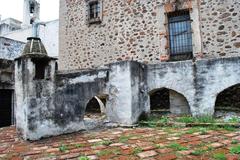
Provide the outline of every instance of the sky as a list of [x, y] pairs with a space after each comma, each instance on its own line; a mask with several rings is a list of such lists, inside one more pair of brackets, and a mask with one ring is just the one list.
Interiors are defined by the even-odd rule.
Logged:
[[[2, 19], [9, 18], [14, 18], [18, 20], [22, 21], [23, 17], [23, 0], [0, 0], [0, 15], [2, 15]], [[59, 0], [40, 0], [41, 7], [40, 12], [40, 17], [41, 21], [49, 21], [53, 20], [58, 19], [59, 15]]]

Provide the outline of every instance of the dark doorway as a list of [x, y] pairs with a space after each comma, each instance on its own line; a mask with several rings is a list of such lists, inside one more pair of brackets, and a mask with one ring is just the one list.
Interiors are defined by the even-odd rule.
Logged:
[[0, 90], [0, 127], [4, 127], [9, 126], [12, 124], [12, 90]]
[[170, 106], [169, 89], [163, 88], [158, 90], [157, 90], [151, 93], [150, 94], [150, 105], [151, 113], [157, 114], [162, 113], [160, 114], [165, 113], [169, 113], [170, 111]]
[[170, 113], [176, 115], [186, 115], [190, 114], [190, 108], [187, 99], [182, 94], [170, 89], [164, 88], [160, 88], [162, 89], [157, 89], [150, 92], [150, 106], [151, 114], [154, 115], [159, 115], [168, 114]]
[[[215, 105], [215, 115], [218, 111], [218, 113], [222, 112], [222, 113], [225, 112], [226, 114], [231, 112], [240, 113], [240, 84], [238, 84], [224, 90], [220, 93], [218, 94]], [[218, 115], [220, 114], [216, 114]]]

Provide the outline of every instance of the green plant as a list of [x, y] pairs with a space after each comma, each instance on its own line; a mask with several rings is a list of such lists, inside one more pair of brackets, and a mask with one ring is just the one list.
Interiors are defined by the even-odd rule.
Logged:
[[97, 155], [100, 156], [106, 156], [112, 154], [112, 151], [110, 150], [102, 150], [98, 152]]
[[134, 136], [131, 135], [123, 135], [119, 137], [119, 142], [124, 143], [125, 143], [132, 137]]
[[239, 143], [238, 140], [235, 139], [231, 141], [231, 144], [238, 144]]
[[217, 153], [213, 155], [213, 158], [216, 160], [226, 160], [227, 159], [225, 154], [223, 153]]
[[195, 127], [191, 128], [184, 133], [188, 134], [192, 134], [199, 131], [199, 128], [198, 127]]
[[179, 145], [181, 144], [176, 143], [172, 143], [168, 145], [168, 147], [173, 149], [177, 151], [189, 150], [187, 149], [189, 148]]
[[203, 135], [207, 134], [207, 128], [199, 128], [199, 131], [201, 135]]
[[77, 159], [82, 160], [89, 160], [91, 159], [85, 156], [82, 156]]
[[224, 130], [231, 131], [231, 132], [236, 131], [236, 128], [233, 127], [228, 125], [227, 125], [223, 126], [223, 128]]
[[166, 148], [165, 147], [160, 145], [161, 144], [155, 144], [155, 147], [158, 149]]
[[230, 148], [230, 153], [235, 154], [240, 154], [240, 145], [235, 146]]
[[142, 152], [143, 151], [142, 148], [138, 147], [137, 147], [133, 149], [133, 154], [135, 155]]
[[59, 148], [59, 151], [62, 152], [66, 152], [68, 149], [66, 145], [62, 144]]
[[104, 145], [108, 146], [113, 143], [113, 142], [109, 140], [105, 140], [94, 144], [94, 146]]
[[157, 121], [160, 123], [168, 123], [169, 122], [169, 118], [165, 116], [163, 116]]
[[194, 123], [195, 122], [195, 118], [188, 116], [186, 117], [180, 117], [176, 120], [179, 122], [184, 123]]
[[202, 117], [198, 117], [196, 118], [196, 122], [201, 123], [215, 123], [216, 122], [214, 118], [211, 116], [200, 116]]
[[108, 146], [109, 145], [113, 143], [113, 142], [109, 140], [105, 140], [104, 142], [103, 140], [101, 144], [104, 145]]
[[213, 151], [215, 149], [211, 146], [208, 146], [207, 151]]
[[233, 117], [229, 119], [228, 122], [233, 123], [240, 123], [240, 118], [236, 117]]
[[201, 155], [206, 152], [206, 151], [202, 149], [198, 149], [194, 151], [190, 154], [197, 156]]
[[121, 153], [119, 149], [115, 149], [111, 152], [114, 153], [115, 155], [119, 155]]
[[80, 148], [86, 146], [83, 144], [76, 144], [75, 147]]
[[187, 116], [185, 117], [180, 117], [176, 120], [179, 122], [186, 123], [214, 123], [216, 122], [215, 119], [210, 116], [206, 116], [196, 117]]

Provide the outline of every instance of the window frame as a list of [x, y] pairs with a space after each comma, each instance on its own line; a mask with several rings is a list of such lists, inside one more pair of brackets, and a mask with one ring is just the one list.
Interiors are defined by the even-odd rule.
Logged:
[[[193, 59], [193, 49], [194, 51], [193, 44], [193, 36], [192, 25], [192, 21], [190, 13], [190, 10], [178, 10], [176, 11], [167, 13], [167, 21], [168, 37], [168, 41], [169, 45], [168, 50], [169, 56], [171, 61], [184, 60], [188, 60]], [[189, 39], [182, 39], [185, 40], [183, 41], [181, 40], [182, 38], [181, 37], [175, 38], [175, 40], [172, 40], [172, 36], [174, 36], [175, 35], [171, 33], [175, 31], [177, 34], [176, 30], [174, 30], [172, 31], [171, 25], [176, 24], [175, 28], [181, 26], [176, 26], [182, 22], [187, 22], [183, 25], [187, 25], [184, 27], [187, 29], [187, 33], [185, 34], [181, 34], [179, 35], [184, 37], [183, 38], [187, 38]], [[179, 43], [172, 46], [172, 42], [174, 42]], [[188, 17], [184, 19], [184, 16], [186, 16]], [[186, 50], [190, 50], [186, 52], [183, 51]], [[176, 19], [171, 21], [171, 19], [174, 19], [174, 18]], [[183, 28], [181, 28], [177, 31], [179, 31]], [[185, 43], [188, 45], [183, 45]], [[182, 52], [180, 51], [177, 50], [182, 50]]]
[[[88, 24], [100, 24], [102, 21], [102, 0], [87, 0], [87, 15], [88, 13], [87, 18]], [[91, 13], [91, 5], [96, 5], [97, 3], [98, 7], [97, 9], [95, 8], [96, 10], [100, 10], [97, 12], [99, 14], [95, 17], [91, 17], [92, 13]], [[97, 14], [95, 13], [93, 13], [93, 14]]]

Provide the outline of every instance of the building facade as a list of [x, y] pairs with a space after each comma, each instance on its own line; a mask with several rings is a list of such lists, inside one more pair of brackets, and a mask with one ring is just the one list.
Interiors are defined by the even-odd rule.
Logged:
[[[145, 63], [158, 63], [164, 61], [191, 59], [213, 58], [234, 56], [238, 56], [240, 51], [239, 40], [240, 42], [239, 14], [240, 2], [237, 0], [151, 0], [126, 0], [122, 1], [116, 0], [78, 0], [74, 1], [68, 0], [60, 0], [60, 69], [70, 69], [89, 68], [96, 67], [101, 65], [124, 60], [134, 60]], [[97, 20], [94, 22], [90, 12], [96, 12]], [[97, 10], [91, 9], [95, 2], [97, 3]]]

